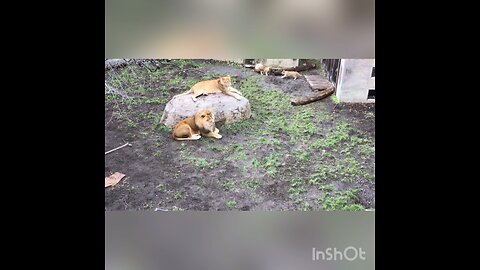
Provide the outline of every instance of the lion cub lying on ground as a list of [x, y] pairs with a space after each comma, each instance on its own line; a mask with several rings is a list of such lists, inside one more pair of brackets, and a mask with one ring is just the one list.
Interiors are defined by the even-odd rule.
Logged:
[[174, 98], [188, 94], [193, 93], [192, 99], [195, 103], [198, 97], [202, 95], [206, 95], [216, 93], [221, 93], [232, 96], [240, 101], [242, 93], [231, 86], [231, 80], [230, 76], [225, 76], [218, 79], [202, 81], [197, 83], [188, 91], [184, 93], [177, 95], [172, 98]]
[[210, 109], [201, 109], [196, 113], [194, 117], [190, 117], [183, 120], [178, 123], [175, 127], [172, 134], [174, 139], [179, 141], [184, 140], [196, 140], [200, 139], [202, 135], [206, 137], [211, 137], [221, 139], [222, 135], [219, 134], [219, 130], [215, 126], [214, 112]]
[[268, 76], [268, 72], [270, 71], [271, 67], [267, 66], [263, 66], [265, 65], [259, 63], [255, 65], [254, 69], [256, 72], [260, 72], [260, 73], [262, 76], [265, 71], [265, 75]]
[[282, 71], [282, 75], [284, 75], [280, 78], [291, 77], [293, 77], [295, 81], [297, 77], [299, 77], [303, 76], [299, 73], [295, 71], [284, 71], [286, 70]]

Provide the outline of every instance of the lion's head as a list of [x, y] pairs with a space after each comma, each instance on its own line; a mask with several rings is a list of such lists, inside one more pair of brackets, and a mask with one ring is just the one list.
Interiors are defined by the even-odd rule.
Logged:
[[217, 81], [218, 83], [221, 88], [226, 89], [230, 87], [231, 87], [231, 80], [230, 76], [223, 76], [225, 77], [220, 77]]
[[197, 127], [201, 130], [206, 131], [215, 131], [215, 124], [214, 113], [212, 109], [203, 109], [198, 111], [195, 115], [195, 123]]

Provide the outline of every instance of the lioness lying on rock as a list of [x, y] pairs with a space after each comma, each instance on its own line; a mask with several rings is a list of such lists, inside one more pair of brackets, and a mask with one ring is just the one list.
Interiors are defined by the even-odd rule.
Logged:
[[195, 84], [191, 89], [184, 93], [177, 95], [172, 98], [174, 98], [188, 94], [193, 93], [192, 99], [195, 103], [198, 97], [202, 95], [206, 95], [216, 93], [222, 93], [226, 95], [230, 95], [240, 101], [242, 93], [234, 88], [233, 88], [231, 84], [231, 80], [230, 76], [225, 76], [218, 79], [202, 81]]

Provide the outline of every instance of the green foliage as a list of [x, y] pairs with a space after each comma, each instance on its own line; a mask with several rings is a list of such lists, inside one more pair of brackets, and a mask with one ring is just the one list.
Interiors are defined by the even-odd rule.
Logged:
[[365, 208], [361, 205], [356, 203], [358, 199], [358, 190], [354, 189], [343, 192], [336, 191], [333, 193], [328, 193], [322, 198], [317, 201], [322, 204], [322, 208], [325, 210], [332, 211], [338, 210], [347, 211], [361, 211]]
[[237, 203], [234, 198], [233, 200], [229, 200], [227, 203], [227, 206], [231, 209], [236, 207]]

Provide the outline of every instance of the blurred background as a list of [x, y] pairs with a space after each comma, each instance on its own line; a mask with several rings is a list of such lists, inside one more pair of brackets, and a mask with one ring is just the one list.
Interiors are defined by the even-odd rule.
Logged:
[[375, 58], [374, 4], [373, 0], [245, 0], [166, 0], [162, 1], [144, 0], [135, 1], [123, 0], [105, 0], [105, 58], [229, 58], [233, 57], [272, 58], [292, 57], [297, 58]]
[[[323, 269], [334, 270], [343, 269], [370, 270], [375, 269], [375, 219], [374, 212], [205, 212], [144, 212], [114, 211], [105, 213], [105, 270], [135, 269], [139, 270], [168, 269], [223, 270], [227, 269], [250, 270]], [[325, 251], [328, 247], [343, 250], [350, 246], [363, 249], [366, 260], [357, 259], [350, 261], [345, 259], [333, 261], [312, 259], [312, 248]], [[354, 257], [355, 253], [348, 253], [349, 258]]]

